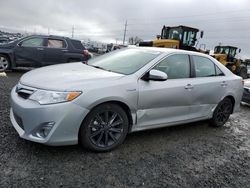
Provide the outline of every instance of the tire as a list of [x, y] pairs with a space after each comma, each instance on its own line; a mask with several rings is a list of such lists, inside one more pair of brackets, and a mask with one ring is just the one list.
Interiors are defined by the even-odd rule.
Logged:
[[102, 152], [109, 151], [117, 147], [122, 144], [125, 139], [128, 132], [129, 123], [128, 118], [124, 110], [119, 106], [115, 104], [110, 103], [106, 103], [98, 106], [91, 110], [83, 122], [80, 129], [79, 136], [79, 143], [85, 148], [98, 152]]
[[247, 79], [248, 78], [247, 69], [245, 66], [242, 66], [241, 68], [240, 66], [239, 75], [240, 76], [244, 79]]
[[210, 119], [210, 124], [215, 127], [220, 127], [224, 125], [226, 123], [230, 116], [233, 110], [233, 105], [232, 101], [228, 98], [225, 98], [218, 104], [213, 114], [213, 116], [211, 120]]
[[11, 66], [10, 60], [9, 60], [8, 56], [1, 54], [0, 55], [0, 72], [3, 72], [7, 70], [10, 70]]

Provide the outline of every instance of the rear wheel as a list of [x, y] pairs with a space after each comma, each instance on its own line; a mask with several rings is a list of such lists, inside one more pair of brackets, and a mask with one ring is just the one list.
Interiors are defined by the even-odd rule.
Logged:
[[98, 106], [91, 111], [84, 121], [81, 127], [79, 136], [80, 142], [84, 147], [90, 149], [94, 151], [108, 151], [113, 149], [120, 145], [124, 141], [126, 136], [128, 132], [128, 119], [126, 114], [123, 109], [119, 106], [115, 104], [107, 104], [109, 103]]
[[240, 66], [239, 75], [240, 76], [244, 79], [248, 78], [247, 69], [245, 66], [242, 66], [241, 68]]
[[213, 126], [218, 127], [222, 126], [226, 123], [229, 118], [231, 113], [232, 113], [233, 107], [232, 101], [228, 98], [226, 98], [222, 100], [217, 106], [214, 112], [213, 117], [210, 121], [210, 124]]
[[0, 54], [0, 72], [2, 72], [10, 69], [10, 62], [9, 58], [5, 55]]

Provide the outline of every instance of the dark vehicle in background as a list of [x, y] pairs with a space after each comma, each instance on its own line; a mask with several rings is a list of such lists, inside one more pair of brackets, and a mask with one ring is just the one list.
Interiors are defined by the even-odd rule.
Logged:
[[55, 64], [65, 63], [70, 62], [74, 62], [85, 61], [90, 58], [90, 55], [87, 53], [85, 48], [79, 40], [71, 39], [66, 37], [56, 36], [34, 35], [25, 37], [15, 41], [8, 43], [9, 44], [0, 45], [0, 71], [3, 71], [13, 69], [17, 67], [40, 67]]

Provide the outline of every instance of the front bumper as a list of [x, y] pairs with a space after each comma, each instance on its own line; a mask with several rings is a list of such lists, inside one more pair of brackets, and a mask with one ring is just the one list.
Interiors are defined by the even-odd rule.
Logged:
[[244, 88], [244, 90], [242, 100], [244, 102], [250, 104], [250, 88]]
[[[78, 135], [79, 129], [83, 120], [89, 111], [72, 102], [68, 102], [48, 105], [41, 105], [34, 101], [20, 97], [15, 91], [15, 88], [13, 88], [11, 94], [11, 101], [10, 118], [13, 125], [16, 130], [21, 138], [32, 141], [48, 145], [52, 145], [56, 146], [61, 145], [72, 145], [78, 143]], [[54, 122], [54, 125], [47, 137], [43, 138], [37, 137], [35, 133], [39, 127], [43, 124], [49, 122]]]

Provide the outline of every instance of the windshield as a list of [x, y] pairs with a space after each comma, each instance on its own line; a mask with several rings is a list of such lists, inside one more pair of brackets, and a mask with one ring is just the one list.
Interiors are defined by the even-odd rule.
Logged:
[[229, 52], [229, 48], [227, 47], [216, 47], [214, 53], [224, 54], [228, 54]]
[[163, 34], [162, 38], [165, 39], [180, 40], [181, 40], [182, 36], [182, 29], [180, 28], [168, 28], [167, 30], [167, 28], [163, 30]]
[[87, 65], [93, 66], [97, 68], [99, 68], [110, 71], [127, 75], [131, 74], [137, 71], [151, 61], [157, 57], [162, 53], [159, 52], [140, 49], [121, 49], [123, 50], [118, 50], [89, 60]]

